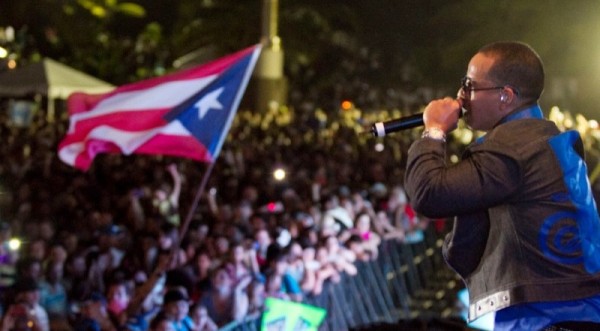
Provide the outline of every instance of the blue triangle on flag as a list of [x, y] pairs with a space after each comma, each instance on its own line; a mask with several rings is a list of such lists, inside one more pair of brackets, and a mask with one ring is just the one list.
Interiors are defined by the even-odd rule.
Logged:
[[[244, 78], [252, 57], [251, 54], [242, 58], [222, 73], [211, 83], [177, 106], [165, 115], [164, 119], [168, 121], [179, 120], [186, 129], [214, 155], [219, 146], [224, 130], [228, 130], [227, 125], [230, 121], [230, 117], [235, 115], [237, 109], [233, 109], [235, 100], [243, 86]], [[198, 106], [205, 104], [209, 106], [204, 108]]]

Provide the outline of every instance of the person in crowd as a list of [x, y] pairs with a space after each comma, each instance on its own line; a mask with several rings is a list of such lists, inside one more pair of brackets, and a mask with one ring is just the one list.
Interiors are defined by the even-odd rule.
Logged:
[[210, 279], [211, 273], [215, 266], [207, 249], [203, 247], [199, 247], [196, 252], [194, 257], [186, 267], [188, 274], [190, 274], [194, 283], [192, 291], [190, 291], [190, 295], [193, 300], [197, 301], [205, 292], [209, 290], [211, 283]]
[[229, 261], [228, 257], [230, 256], [230, 239], [224, 234], [216, 234], [214, 241], [213, 250], [214, 250], [212, 254], [216, 264], [225, 264]]
[[109, 316], [115, 325], [123, 325], [127, 317], [125, 312], [131, 300], [130, 285], [129, 287], [130, 281], [122, 275], [116, 276], [113, 275], [113, 279], [107, 282], [106, 298], [107, 304], [106, 308]]
[[407, 212], [412, 214], [413, 210], [408, 205], [406, 193], [403, 187], [399, 185], [394, 185], [390, 190], [385, 206], [381, 206], [378, 208], [374, 208], [376, 215], [374, 226], [379, 229], [380, 233], [384, 239], [396, 239], [402, 241], [405, 239], [406, 234], [405, 217], [407, 216]]
[[278, 244], [273, 244], [270, 248], [270, 253], [268, 257], [268, 267], [266, 270], [266, 290], [268, 295], [273, 295], [297, 302], [303, 301], [303, 293], [299, 283], [292, 274], [289, 265], [289, 254], [285, 248], [281, 248]]
[[88, 263], [88, 279], [96, 291], [103, 293], [106, 291], [105, 276], [110, 274], [119, 267], [125, 254], [123, 250], [119, 246], [119, 240], [125, 235], [122, 227], [113, 223], [102, 225], [97, 234], [96, 244], [88, 248], [86, 256]]
[[353, 234], [348, 239], [345, 243], [349, 250], [354, 253], [356, 257], [356, 261], [361, 261], [366, 262], [371, 260], [371, 256], [365, 248], [364, 242], [360, 236]]
[[299, 242], [295, 241], [291, 241], [287, 249], [287, 260], [288, 265], [287, 270], [290, 275], [301, 287], [305, 277], [305, 269], [304, 264], [302, 260], [302, 255], [303, 251], [302, 247]]
[[409, 202], [404, 189], [400, 187], [394, 187], [387, 202], [388, 214], [395, 228], [399, 228], [403, 235], [403, 242], [408, 243], [418, 243], [424, 241], [424, 230], [429, 226], [429, 219], [418, 214], [413, 208]]
[[151, 331], [176, 331], [171, 321], [164, 313], [160, 313], [152, 319], [149, 329]]
[[[323, 287], [326, 281], [330, 280], [334, 283], [338, 283], [341, 279], [340, 272], [337, 267], [334, 259], [331, 258], [328, 250], [325, 245], [318, 245], [316, 251], [308, 249], [306, 254], [304, 257], [305, 263], [309, 269], [316, 268], [316, 277], [314, 287], [311, 294], [318, 295], [322, 294]], [[315, 255], [312, 255], [313, 251]]]
[[265, 291], [266, 297], [271, 298], [288, 301], [292, 300], [284, 285], [284, 280], [283, 276], [278, 274], [274, 271], [268, 271], [266, 278]]
[[177, 227], [169, 223], [163, 223], [159, 230], [157, 235], [158, 249], [157, 255], [164, 254], [171, 255], [172, 250], [176, 253], [172, 255], [171, 268], [179, 267], [186, 263], [186, 254], [184, 250], [179, 246], [180, 235]]
[[152, 271], [157, 261], [160, 251], [157, 236], [153, 233], [146, 231], [137, 231], [137, 232], [121, 262], [120, 269], [121, 270], [128, 274], [133, 275], [132, 278], [138, 283], [143, 282]]
[[194, 331], [217, 331], [218, 327], [210, 317], [206, 308], [206, 307], [196, 303], [190, 309], [190, 314], [189, 312], [191, 318], [194, 323], [195, 327]]
[[313, 246], [317, 246], [319, 243], [319, 234], [314, 217], [311, 214], [302, 212], [303, 213], [298, 213], [296, 217], [298, 226], [300, 227], [297, 241], [301, 242], [303, 247], [308, 245]]
[[29, 241], [24, 247], [25, 249], [24, 256], [30, 259], [34, 259], [39, 261], [43, 261], [45, 260], [48, 248], [48, 243], [44, 238], [38, 237], [34, 239]]
[[[332, 194], [322, 196], [322, 205], [323, 212], [321, 220], [321, 236], [340, 236], [344, 242], [349, 236], [348, 232], [353, 226], [353, 221], [350, 213], [347, 209], [340, 205], [339, 197], [335, 194]], [[347, 235], [345, 238], [341, 235]]]
[[[414, 142], [409, 150], [406, 169], [405, 186], [410, 202], [416, 211], [430, 217], [456, 217], [453, 228], [446, 238], [443, 249], [447, 263], [465, 279], [469, 293], [469, 318], [473, 320], [489, 312], [495, 312], [495, 330], [524, 330], [561, 329], [592, 330], [600, 328], [600, 220], [587, 175], [582, 141], [578, 131], [561, 132], [554, 122], [545, 120], [538, 102], [544, 87], [544, 65], [533, 48], [523, 42], [501, 41], [482, 46], [470, 60], [457, 97], [431, 101], [424, 110], [423, 118], [425, 128], [421, 139]], [[445, 156], [447, 134], [454, 130], [463, 109], [465, 122], [472, 129], [487, 133], [466, 148], [461, 161], [448, 166]]]
[[259, 266], [261, 270], [265, 268], [267, 263], [267, 251], [270, 245], [272, 244], [273, 240], [268, 230], [263, 228], [261, 228], [255, 232], [255, 242], [253, 248], [256, 252], [256, 259]]
[[11, 291], [13, 298], [7, 309], [7, 313], [4, 317], [2, 323], [2, 330], [10, 330], [14, 327], [23, 326], [29, 327], [29, 330], [38, 331], [50, 331], [50, 325], [48, 315], [46, 311], [40, 304], [40, 289], [38, 280], [27, 276], [23, 276], [18, 279], [12, 287]]
[[63, 330], [68, 329], [67, 323], [69, 316], [69, 300], [66, 289], [63, 283], [64, 267], [62, 263], [57, 261], [45, 264], [45, 278], [41, 280], [39, 285], [40, 289], [40, 304], [47, 312], [52, 330]]
[[235, 286], [238, 283], [243, 279], [254, 274], [254, 271], [251, 269], [250, 260], [253, 257], [247, 253], [253, 250], [250, 250], [247, 252], [242, 242], [238, 242], [233, 244], [230, 250], [230, 260], [226, 263], [226, 267], [228, 270]]
[[170, 256], [160, 256], [156, 266], [146, 279], [135, 287], [131, 298], [122, 314], [122, 320], [125, 320], [123, 328], [129, 331], [146, 331], [153, 319], [162, 312], [164, 297], [164, 293], [166, 282], [166, 273], [171, 265], [170, 260]]
[[163, 307], [164, 314], [171, 323], [175, 331], [193, 331], [196, 327], [191, 317], [188, 315], [190, 307], [190, 300], [184, 288], [178, 287], [170, 289], [164, 294]]
[[214, 269], [211, 279], [211, 286], [209, 290], [204, 293], [198, 302], [206, 308], [210, 317], [218, 326], [222, 326], [234, 320], [241, 320], [247, 313], [249, 304], [246, 289], [253, 277], [247, 276], [243, 278], [234, 288], [232, 279], [225, 265]]
[[16, 273], [17, 271], [16, 278], [19, 279], [24, 278], [33, 279], [39, 282], [43, 277], [43, 272], [42, 261], [36, 258], [30, 257], [22, 257], [17, 261], [16, 268]]
[[333, 264], [337, 270], [341, 273], [345, 273], [352, 276], [357, 274], [357, 269], [353, 262], [356, 260], [356, 255], [342, 244], [337, 237], [333, 236], [329, 236], [324, 239], [324, 246], [327, 252], [327, 257]]
[[385, 209], [381, 209], [376, 211], [375, 212], [375, 217], [373, 221], [373, 225], [375, 229], [378, 229], [378, 231], [383, 240], [394, 240], [398, 242], [403, 242], [405, 237], [405, 233], [403, 227], [395, 227], [390, 221], [389, 215]]
[[44, 264], [55, 264], [63, 266], [66, 262], [68, 254], [65, 248], [61, 243], [57, 242], [51, 242], [48, 247], [48, 253], [44, 261]]
[[368, 212], [360, 212], [356, 217], [354, 222], [355, 226], [350, 232], [357, 239], [353, 242], [361, 247], [357, 250], [361, 252], [362, 259], [368, 261], [377, 259], [379, 254], [379, 246], [381, 242], [381, 237], [371, 229], [372, 219], [372, 214]]
[[180, 222], [179, 207], [179, 202], [182, 184], [183, 179], [175, 163], [170, 163], [166, 168], [170, 175], [173, 182], [172, 187], [167, 183], [165, 182], [160, 183], [160, 186], [154, 189], [153, 194], [152, 203], [156, 214], [162, 216], [169, 223], [175, 226], [179, 226]]
[[249, 285], [247, 293], [248, 293], [249, 304], [248, 311], [248, 316], [256, 316], [261, 314], [264, 309], [264, 305], [267, 294], [266, 295], [265, 281], [264, 277], [261, 278], [253, 279]]
[[302, 277], [300, 281], [300, 285], [304, 293], [309, 294], [314, 292], [317, 286], [317, 282], [326, 280], [319, 275], [320, 271], [320, 265], [316, 258], [316, 251], [314, 246], [310, 244], [305, 244], [304, 248], [301, 245], [301, 256], [296, 258], [296, 263], [301, 263]]
[[73, 331], [116, 331], [118, 327], [113, 324], [106, 309], [106, 299], [101, 293], [93, 292], [89, 294], [77, 304], [78, 309], [73, 326]]
[[0, 321], [0, 330], [5, 331], [31, 331], [37, 329], [28, 311], [28, 308], [23, 304], [11, 304], [9, 308], [4, 316]]
[[74, 252], [73, 254], [68, 256], [65, 262], [64, 271], [64, 282], [67, 295], [70, 301], [78, 301], [83, 299], [88, 294], [92, 292], [92, 286], [88, 279], [88, 267], [85, 252]]

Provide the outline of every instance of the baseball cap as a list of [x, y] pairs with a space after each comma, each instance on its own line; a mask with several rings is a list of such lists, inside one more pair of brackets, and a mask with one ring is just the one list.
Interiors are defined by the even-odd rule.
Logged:
[[176, 289], [169, 289], [164, 296], [163, 300], [164, 304], [167, 304], [172, 302], [183, 301], [189, 301], [189, 297], [184, 293], [180, 290]]

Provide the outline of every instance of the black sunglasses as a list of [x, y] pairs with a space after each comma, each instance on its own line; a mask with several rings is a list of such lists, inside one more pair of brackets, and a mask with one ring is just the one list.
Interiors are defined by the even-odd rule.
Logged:
[[461, 88], [464, 93], [469, 93], [473, 92], [478, 91], [492, 90], [503, 89], [508, 86], [508, 87], [512, 89], [516, 95], [520, 95], [518, 89], [508, 85], [503, 86], [487, 87], [477, 88], [473, 87], [473, 81], [469, 78], [464, 76], [461, 80]]

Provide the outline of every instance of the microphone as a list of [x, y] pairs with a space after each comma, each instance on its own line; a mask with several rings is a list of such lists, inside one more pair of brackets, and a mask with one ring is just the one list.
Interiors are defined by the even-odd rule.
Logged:
[[[384, 122], [378, 122], [372, 125], [370, 131], [373, 136], [378, 137], [382, 137], [388, 134], [395, 132], [413, 128], [424, 125], [423, 117], [423, 113], [420, 113]], [[463, 115], [464, 110], [462, 100], [458, 99], [457, 100], [460, 104], [460, 110], [458, 116], [460, 119]]]
[[371, 134], [376, 137], [382, 137], [388, 134], [399, 131], [409, 129], [420, 126], [424, 125], [423, 117], [422, 113], [412, 115], [384, 122], [377, 122], [371, 126]]

